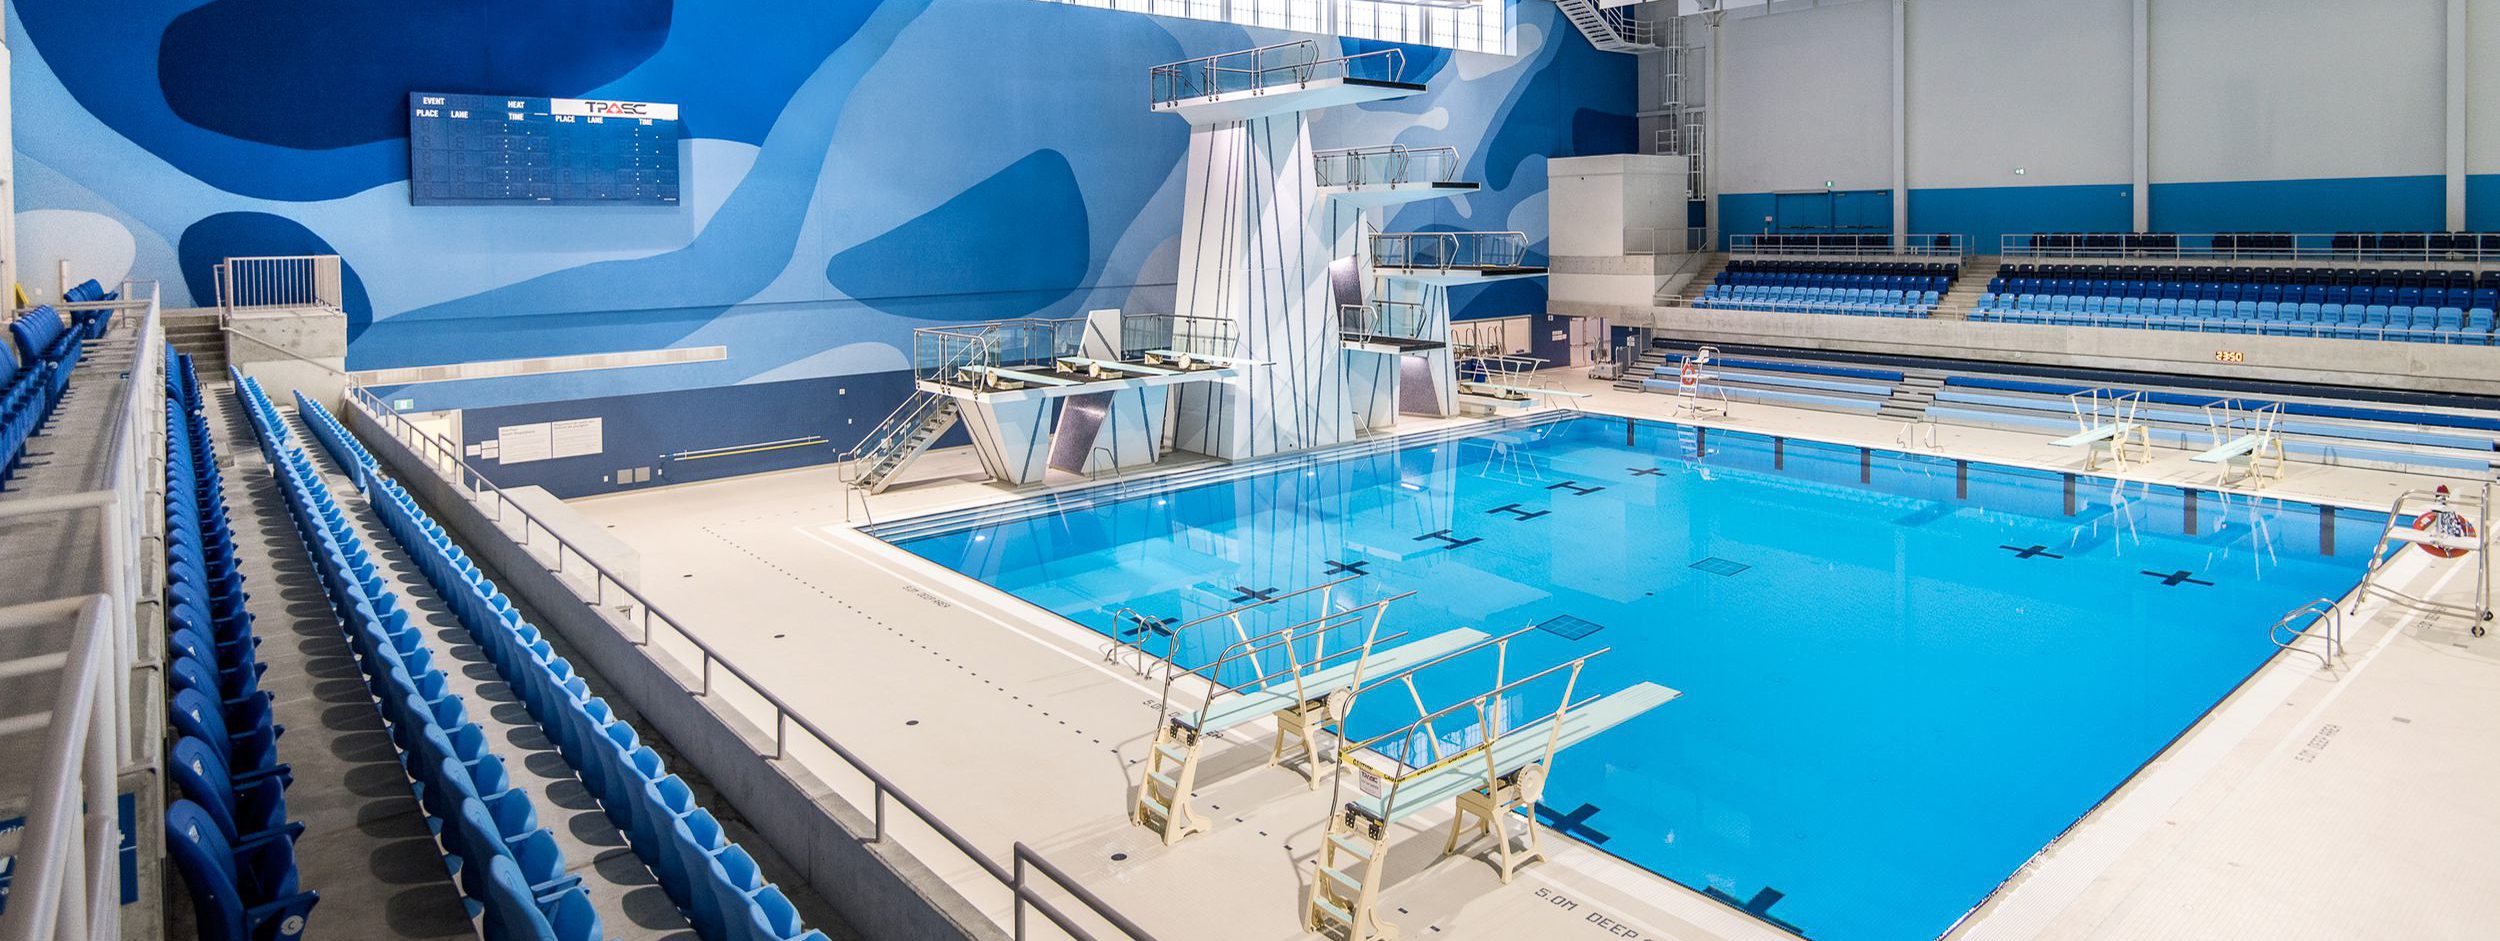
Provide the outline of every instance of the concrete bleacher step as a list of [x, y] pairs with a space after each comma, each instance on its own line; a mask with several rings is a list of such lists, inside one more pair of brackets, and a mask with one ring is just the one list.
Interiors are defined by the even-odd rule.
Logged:
[[1903, 381], [1895, 387], [1893, 394], [1877, 411], [1878, 417], [1894, 420], [1915, 422], [1922, 420], [1945, 383], [1946, 375], [1939, 371], [1925, 370], [1921, 371], [1905, 371]]
[[1659, 297], [1654, 300], [1662, 306], [1689, 306], [1729, 267], [1730, 257], [1726, 252], [1712, 253], [1702, 267], [1693, 274], [1680, 290]]
[[1651, 347], [1638, 355], [1631, 366], [1614, 384], [1614, 388], [1622, 391], [1637, 392], [1647, 391], [1646, 381], [1655, 376], [1657, 371], [1668, 363], [1668, 352]]
[[1930, 316], [1936, 319], [1965, 320], [2002, 267], [2002, 256], [1971, 256], [1965, 259], [1960, 277], [1952, 284], [1950, 289], [1940, 300], [1937, 308]]

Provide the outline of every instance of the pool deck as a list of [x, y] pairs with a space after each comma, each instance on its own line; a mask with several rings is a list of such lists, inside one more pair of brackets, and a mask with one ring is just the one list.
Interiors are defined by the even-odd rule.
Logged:
[[[1163, 940], [1309, 938], [1297, 922], [1327, 801], [1292, 772], [1265, 767], [1265, 723], [1210, 750], [1197, 800], [1216, 826], [1171, 848], [1124, 820], [1160, 687], [1103, 658], [1103, 637], [852, 531], [830, 466], [575, 501], [576, 510], [640, 551], [643, 592], [999, 860], [1016, 840], [1029, 844]], [[2500, 639], [2470, 637], [2461, 618], [2423, 617], [2371, 601], [2347, 627], [2349, 651], [2331, 671], [2308, 657], [2282, 655], [1962, 922], [1954, 938], [2482, 938], [2500, 921]], [[1772, 939], [1794, 936], [1551, 832], [1544, 843], [1552, 857], [1505, 887], [1481, 857], [1438, 855], [1446, 810], [1422, 817], [1394, 844], [1387, 914], [1409, 937]], [[878, 520], [1031, 496], [983, 484], [976, 462], [960, 451], [931, 453], [896, 488], [868, 500]], [[1895, 450], [1899, 424], [1871, 418], [1743, 403], [1711, 425]], [[2295, 463], [2271, 496], [2382, 509], [2397, 491], [2453, 480]], [[1938, 454], [2071, 471], [2081, 456], [2031, 434], [1942, 426]], [[1004, 918], [1005, 894], [972, 864], [914, 825], [897, 824], [897, 838], [986, 912]], [[1557, 369], [1558, 385], [1588, 393], [1585, 410], [1672, 420], [1673, 395], [1627, 393]], [[2449, 599], [2471, 595], [2471, 570], [2407, 552], [2392, 584]], [[2163, 450], [2124, 477], [2211, 489], [2212, 468]], [[856, 780], [826, 757], [826, 780]], [[1417, 432], [1459, 419], [1403, 425]]]

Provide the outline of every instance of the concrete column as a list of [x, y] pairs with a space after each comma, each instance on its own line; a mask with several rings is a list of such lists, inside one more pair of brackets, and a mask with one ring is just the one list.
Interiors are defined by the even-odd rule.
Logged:
[[2136, 232], [2149, 231], [2149, 101], [2150, 91], [2149, 10], [2150, 0], [2133, 0], [2131, 22], [2131, 163], [2132, 229]]
[[1896, 250], [1902, 247], [1908, 234], [1906, 108], [1906, 7], [1909, 0], [1892, 0], [1891, 106], [1892, 140], [1892, 240]]
[[2445, 122], [2445, 226], [2450, 232], [2466, 229], [2467, 79], [2467, 0], [2446, 0]]
[[1717, 100], [1723, 87], [1723, 52], [1726, 33], [1721, 29], [1722, 14], [1712, 12], [1703, 14], [1709, 29], [1708, 57], [1710, 73], [1703, 103], [1705, 108], [1703, 198], [1705, 205], [1705, 226], [1707, 235], [1711, 240], [1709, 250], [1717, 250], [1723, 231], [1719, 200], [1720, 156]]

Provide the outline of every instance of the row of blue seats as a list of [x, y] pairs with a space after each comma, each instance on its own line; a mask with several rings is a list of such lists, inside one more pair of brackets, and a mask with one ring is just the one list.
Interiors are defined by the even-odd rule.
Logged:
[[1693, 307], [1704, 309], [1739, 310], [1912, 318], [1927, 317], [1931, 309], [1929, 305], [1873, 304], [1787, 300], [1752, 300], [1706, 297], [1695, 300]]
[[597, 941], [604, 936], [579, 877], [570, 873], [552, 833], [539, 825], [530, 796], [512, 786], [508, 771], [437, 665], [421, 631], [365, 548], [354, 527], [257, 383], [237, 376], [236, 387], [284, 490], [299, 536], [312, 557], [411, 782], [416, 797], [440, 843], [447, 865], [489, 938], [522, 941]]
[[1711, 286], [1796, 287], [1934, 292], [1949, 291], [1951, 279], [1943, 276], [1909, 275], [1869, 275], [1783, 272], [1746, 273], [1742, 272], [1724, 272], [1712, 281]]
[[2111, 280], [2135, 282], [2230, 283], [2266, 285], [2309, 286], [2456, 288], [2500, 287], [2500, 271], [2480, 272], [2466, 270], [2371, 267], [2181, 264], [2173, 265], [2064, 263], [2060, 264], [2011, 264], [2000, 267], [1997, 277], [2084, 280]]
[[661, 759], [578, 678], [571, 667], [399, 484], [385, 476], [370, 454], [324, 407], [298, 392], [297, 407], [315, 436], [361, 482], [384, 523], [527, 708], [677, 906], [706, 941], [823, 941], [823, 934], [804, 928], [795, 908], [778, 888], [764, 881], [751, 856], [728, 840], [710, 812], [696, 805], [691, 789], [678, 776], [667, 773]]
[[2434, 326], [2408, 326], [2358, 323], [2204, 318], [2192, 316], [2132, 315], [2060, 311], [2037, 311], [1973, 310], [1969, 315], [1970, 321], [2207, 332], [2275, 336], [2486, 346], [2498, 343], [2487, 325], [2480, 330]]
[[25, 444], [50, 417], [83, 353], [82, 336], [66, 327], [56, 310], [44, 305], [19, 316], [8, 325], [15, 353], [0, 353], [0, 484], [4, 484], [23, 458]]
[[2411, 306], [2500, 307], [2500, 288], [2350, 287], [2346, 286], [2258, 284], [2230, 282], [2133, 282], [2081, 279], [1999, 278], [1991, 280], [1988, 293], [2072, 295], [2241, 302], [2371, 304]]
[[2011, 295], [1985, 294], [1975, 303], [1976, 310], [2029, 311], [2193, 317], [2207, 319], [2231, 319], [2406, 326], [2446, 326], [2490, 332], [2495, 312], [2487, 308], [2470, 309], [2372, 305], [2306, 304], [2279, 304], [2272, 302], [2232, 302], [2052, 295]]
[[1940, 300], [1940, 292], [1893, 289], [1865, 289], [1777, 286], [1737, 286], [1714, 284], [1704, 289], [1703, 297], [1737, 300], [1790, 301], [1904, 305], [1935, 304]]
[[319, 894], [300, 890], [294, 844], [303, 826], [290, 821], [284, 796], [291, 772], [278, 759], [277, 740], [283, 729], [273, 722], [272, 696], [260, 688], [255, 636], [222, 495], [222, 479], [189, 357], [173, 356], [167, 376], [165, 608], [168, 633], [169, 722], [175, 732], [167, 772], [181, 794], [166, 811], [168, 853], [192, 900], [199, 936], [206, 941], [263, 941], [301, 937]]

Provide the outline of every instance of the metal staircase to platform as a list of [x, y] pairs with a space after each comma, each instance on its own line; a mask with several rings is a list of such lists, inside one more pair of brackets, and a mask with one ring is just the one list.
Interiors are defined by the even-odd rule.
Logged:
[[1555, 0], [1556, 6], [1594, 47], [1602, 51], [1632, 54], [1655, 51], [1665, 48], [1658, 40], [1653, 25], [1638, 19], [1630, 7], [1602, 8], [1593, 0]]
[[1937, 394], [1945, 384], [1946, 374], [1935, 371], [1905, 371], [1903, 381], [1896, 386], [1890, 398], [1879, 406], [1876, 416], [1889, 420], [1915, 423], [1924, 419]]
[[885, 490], [903, 470], [957, 422], [962, 411], [959, 399], [918, 389], [859, 444], [843, 455], [840, 470], [844, 483], [872, 494]]

